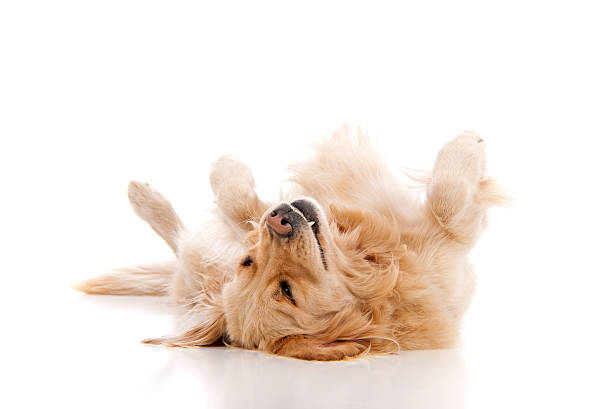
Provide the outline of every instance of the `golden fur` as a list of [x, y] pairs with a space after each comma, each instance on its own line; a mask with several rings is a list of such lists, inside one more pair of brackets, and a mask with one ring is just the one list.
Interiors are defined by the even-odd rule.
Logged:
[[[305, 197], [316, 212], [318, 230], [300, 229], [290, 239], [278, 237], [266, 225], [266, 215], [276, 207], [261, 201], [253, 190], [254, 182], [250, 169], [236, 158], [222, 157], [213, 165], [210, 180], [218, 207], [214, 217], [195, 233], [188, 232], [165, 198], [146, 184], [132, 182], [129, 187], [129, 197], [134, 209], [173, 249], [178, 259], [167, 263], [123, 269], [78, 284], [76, 288], [87, 293], [110, 294], [170, 295], [179, 303], [188, 307], [194, 324], [178, 336], [147, 340], [148, 343], [178, 346], [201, 346], [221, 342], [245, 348], [263, 350], [276, 354], [310, 360], [338, 360], [366, 353], [382, 353], [405, 349], [449, 348], [456, 344], [461, 319], [474, 293], [474, 275], [466, 257], [485, 225], [487, 207], [504, 202], [492, 179], [484, 178], [486, 157], [483, 140], [473, 132], [464, 132], [444, 146], [438, 155], [431, 177], [426, 180], [427, 197], [424, 203], [405, 182], [392, 174], [361, 132], [345, 126], [317, 146], [315, 156], [292, 167], [294, 188], [285, 194], [286, 202]], [[282, 286], [290, 288], [289, 297]]]

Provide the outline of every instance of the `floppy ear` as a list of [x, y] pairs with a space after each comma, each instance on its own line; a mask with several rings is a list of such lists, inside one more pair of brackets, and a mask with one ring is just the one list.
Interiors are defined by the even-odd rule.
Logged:
[[400, 239], [401, 238], [399, 230], [394, 223], [381, 222], [379, 215], [369, 211], [354, 207], [338, 206], [332, 203], [329, 208], [330, 219], [341, 233], [351, 233], [353, 243], [357, 248], [373, 253], [389, 253], [401, 246]]
[[210, 319], [197, 324], [180, 334], [175, 336], [171, 336], [156, 338], [145, 339], [141, 343], [156, 345], [160, 345], [172, 347], [190, 347], [211, 345], [222, 341], [225, 324], [223, 315], [217, 315], [214, 319]]
[[311, 337], [299, 335], [300, 336], [294, 336], [282, 338], [271, 345], [269, 352], [279, 355], [308, 360], [330, 361], [348, 359], [346, 358], [355, 357], [369, 350], [369, 346], [366, 341], [341, 341], [327, 342]]

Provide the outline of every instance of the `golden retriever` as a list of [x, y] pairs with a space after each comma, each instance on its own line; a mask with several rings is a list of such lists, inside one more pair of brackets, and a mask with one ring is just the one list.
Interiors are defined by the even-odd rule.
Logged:
[[441, 148], [430, 177], [423, 179], [428, 194], [423, 201], [410, 185], [390, 171], [361, 131], [345, 126], [317, 145], [314, 157], [291, 166], [293, 187], [280, 204], [265, 203], [255, 194], [253, 174], [245, 164], [231, 157], [221, 157], [214, 163], [209, 179], [218, 205], [214, 217], [195, 233], [187, 230], [167, 200], [146, 184], [132, 182], [127, 193], [135, 212], [153, 228], [173, 250], [177, 259], [166, 263], [126, 268], [76, 284], [78, 290], [93, 294], [167, 295], [188, 308], [194, 324], [176, 336], [147, 340], [143, 342], [173, 346], [201, 346], [220, 343], [308, 360], [339, 360], [371, 353], [385, 353], [405, 349], [449, 348], [457, 342], [460, 321], [474, 293], [475, 277], [466, 257], [486, 224], [486, 209], [504, 201], [493, 180], [485, 177], [485, 143], [475, 132], [465, 131]]

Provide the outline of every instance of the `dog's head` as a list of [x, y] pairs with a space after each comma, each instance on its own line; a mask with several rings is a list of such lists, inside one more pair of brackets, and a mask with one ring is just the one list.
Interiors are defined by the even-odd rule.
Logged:
[[301, 199], [288, 203], [283, 203], [268, 210], [263, 216], [252, 235], [251, 246], [241, 261], [233, 281], [225, 285], [223, 292], [223, 304], [225, 316], [225, 332], [232, 344], [247, 348], [256, 348], [279, 354], [307, 359], [331, 360], [359, 354], [367, 348], [367, 342], [350, 338], [355, 328], [367, 326], [367, 320], [357, 311], [356, 298], [348, 289], [338, 267], [340, 254], [335, 244], [325, 214], [319, 205], [312, 199]]
[[395, 350], [397, 346], [391, 326], [380, 324], [393, 311], [389, 300], [396, 299], [396, 287], [401, 268], [408, 268], [405, 247], [399, 242], [399, 233], [392, 223], [381, 222], [380, 215], [357, 208], [337, 207], [330, 203], [327, 216], [321, 206], [312, 199], [301, 199], [288, 203], [283, 203], [268, 209], [246, 238], [247, 250], [225, 284], [213, 280], [206, 283], [214, 289], [202, 293], [202, 308], [194, 311], [199, 323], [177, 337], [146, 340], [147, 343], [181, 346], [210, 345], [222, 339], [234, 346], [263, 350], [276, 354], [310, 360], [337, 360], [358, 355], [368, 350], [375, 352], [389, 352]]

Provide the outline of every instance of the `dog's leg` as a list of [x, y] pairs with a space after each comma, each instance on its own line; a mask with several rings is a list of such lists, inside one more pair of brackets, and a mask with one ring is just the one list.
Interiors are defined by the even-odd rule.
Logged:
[[486, 163], [485, 143], [475, 132], [465, 131], [444, 146], [439, 153], [433, 171], [431, 184], [429, 187], [427, 203], [430, 214], [434, 222], [453, 240], [471, 247], [475, 242], [483, 226], [485, 213], [494, 198], [494, 189], [491, 181], [484, 178]]
[[[174, 274], [179, 268], [177, 260], [167, 262], [121, 268], [94, 278], [77, 283], [73, 287], [78, 290], [86, 293], [97, 294], [131, 295], [165, 295], [169, 293]], [[181, 234], [185, 229], [183, 224], [168, 201], [158, 192], [154, 190], [146, 183], [130, 182], [128, 189], [128, 197], [135, 212], [152, 227], [154, 231], [158, 233], [177, 255], [178, 252], [178, 244]]]
[[245, 230], [249, 229], [247, 222], [252, 221], [258, 221], [261, 216], [269, 206], [260, 200], [254, 190], [254, 179], [251, 171], [249, 167], [238, 159], [228, 156], [222, 156], [214, 162], [210, 175], [210, 182], [219, 210], [226, 216]]
[[169, 201], [165, 197], [145, 183], [132, 181], [129, 185], [128, 190], [128, 197], [135, 213], [148, 223], [154, 231], [160, 235], [173, 251], [176, 254], [178, 250], [178, 243], [181, 234], [185, 229], [184, 225], [175, 212]]

